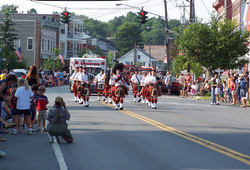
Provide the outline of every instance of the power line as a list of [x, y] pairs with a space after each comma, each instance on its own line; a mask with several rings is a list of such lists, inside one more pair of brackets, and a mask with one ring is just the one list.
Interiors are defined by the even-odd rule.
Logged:
[[210, 12], [204, 3], [203, 0], [201, 0], [201, 1], [206, 9], [207, 9], [207, 10], [210, 15]]

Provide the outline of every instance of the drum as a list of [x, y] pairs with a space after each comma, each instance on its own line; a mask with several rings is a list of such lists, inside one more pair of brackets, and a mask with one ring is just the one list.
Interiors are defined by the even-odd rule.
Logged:
[[116, 96], [119, 97], [123, 95], [123, 86], [121, 85], [119, 86], [118, 87], [118, 88], [116, 92]]
[[97, 89], [99, 90], [103, 90], [104, 88], [104, 84], [102, 83], [98, 83]]

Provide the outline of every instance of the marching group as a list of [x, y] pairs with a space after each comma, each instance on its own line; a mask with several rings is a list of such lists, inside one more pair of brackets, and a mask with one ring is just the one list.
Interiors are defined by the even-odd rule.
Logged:
[[[123, 71], [123, 65], [124, 64], [120, 63], [115, 65], [111, 72], [109, 69], [105, 74], [103, 69], [99, 73], [94, 80], [89, 77], [86, 68], [81, 66], [75, 68], [75, 72], [72, 74], [71, 79], [73, 81], [72, 90], [74, 94], [75, 102], [79, 102], [79, 104], [83, 104], [84, 107], [89, 107], [89, 98], [91, 95], [91, 89], [90, 84], [94, 81], [96, 84], [97, 99], [99, 102], [101, 94], [103, 94], [103, 99], [106, 103], [113, 104], [116, 111], [118, 109], [123, 110], [124, 107], [123, 104], [125, 96], [128, 95], [129, 86], [124, 77], [122, 73]], [[156, 74], [156, 70], [153, 69], [148, 71], [148, 73], [144, 72], [140, 75], [137, 68], [134, 74], [131, 79], [132, 84], [133, 88], [133, 92], [134, 102], [141, 102], [149, 105], [152, 109], [156, 109], [157, 103], [157, 97], [161, 96], [161, 92], [160, 87], [158, 83], [162, 81], [161, 79], [157, 79]]]
[[[16, 75], [12, 74], [7, 75], [6, 78], [0, 81], [0, 119], [1, 133], [8, 132], [2, 128], [13, 128], [11, 134], [15, 135], [18, 133], [22, 133], [22, 130], [20, 122], [21, 117], [23, 116], [22, 124], [24, 125], [26, 122], [28, 129], [28, 135], [31, 135], [34, 130], [33, 126], [36, 119], [38, 126], [36, 132], [48, 132], [49, 136], [50, 136], [49, 141], [54, 143], [54, 135], [59, 143], [62, 139], [63, 140], [70, 143], [73, 141], [73, 137], [67, 127], [66, 120], [69, 120], [70, 115], [62, 98], [58, 96], [55, 100], [55, 103], [52, 109], [50, 109], [47, 116], [47, 111], [48, 98], [44, 94], [46, 90], [45, 86], [39, 86], [39, 75], [37, 71], [37, 67], [33, 64], [29, 69], [29, 71], [26, 77], [18, 80]], [[11, 118], [12, 123], [8, 122], [3, 119], [7, 117]], [[0, 157], [5, 155], [6, 152], [0, 151]], [[12, 86], [18, 81], [18, 88]], [[47, 118], [48, 122], [47, 128], [45, 128], [45, 123]], [[0, 136], [1, 141], [5, 141], [7, 140]], [[40, 126], [42, 122], [42, 130]], [[58, 137], [61, 136], [61, 138]]]

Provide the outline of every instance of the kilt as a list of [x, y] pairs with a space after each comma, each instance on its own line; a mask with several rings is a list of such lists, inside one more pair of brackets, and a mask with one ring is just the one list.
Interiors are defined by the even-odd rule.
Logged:
[[[80, 93], [82, 96], [84, 91], [85, 85], [81, 85]], [[91, 96], [91, 90], [90, 85], [88, 85], [89, 91], [89, 95], [87, 96]]]
[[[155, 86], [149, 86], [147, 89], [147, 96], [150, 97], [154, 97], [151, 95], [154, 87]], [[159, 85], [156, 85], [157, 89], [157, 96], [161, 96], [161, 88], [160, 90]]]
[[77, 93], [77, 84], [74, 80], [72, 87], [72, 89], [73, 93]]
[[111, 92], [111, 85], [105, 85], [104, 87], [104, 91], [102, 91], [106, 94], [110, 94]]
[[138, 86], [137, 85], [133, 85], [133, 94], [138, 93], [140, 93], [137, 89]]
[[144, 97], [146, 97], [147, 89], [147, 87], [145, 86], [143, 86], [140, 94]]
[[80, 93], [81, 90], [78, 89], [80, 84], [79, 80], [76, 84], [76, 91], [79, 95]]
[[98, 84], [97, 82], [95, 89], [96, 92], [104, 92], [104, 89], [98, 89]]
[[117, 92], [119, 86], [114, 86], [114, 96], [117, 98], [125, 98], [126, 91], [127, 91], [125, 86], [122, 86], [122, 95], [121, 93], [120, 97], [116, 96], [116, 92]]

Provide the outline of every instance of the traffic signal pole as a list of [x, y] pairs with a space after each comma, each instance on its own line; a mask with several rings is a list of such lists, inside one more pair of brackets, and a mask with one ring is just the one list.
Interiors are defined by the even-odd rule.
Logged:
[[167, 60], [167, 71], [170, 71], [170, 66], [171, 68], [170, 62], [170, 60], [169, 57], [170, 59], [169, 54], [169, 40], [168, 36], [169, 38], [168, 31], [168, 25], [167, 10], [167, 4], [166, 0], [164, 0], [165, 12], [165, 31], [166, 45]]
[[[192, 23], [193, 15], [192, 16], [193, 12], [193, 0], [190, 0], [190, 14], [189, 25], [193, 24]], [[190, 63], [188, 63], [187, 68], [187, 72], [190, 72]]]

